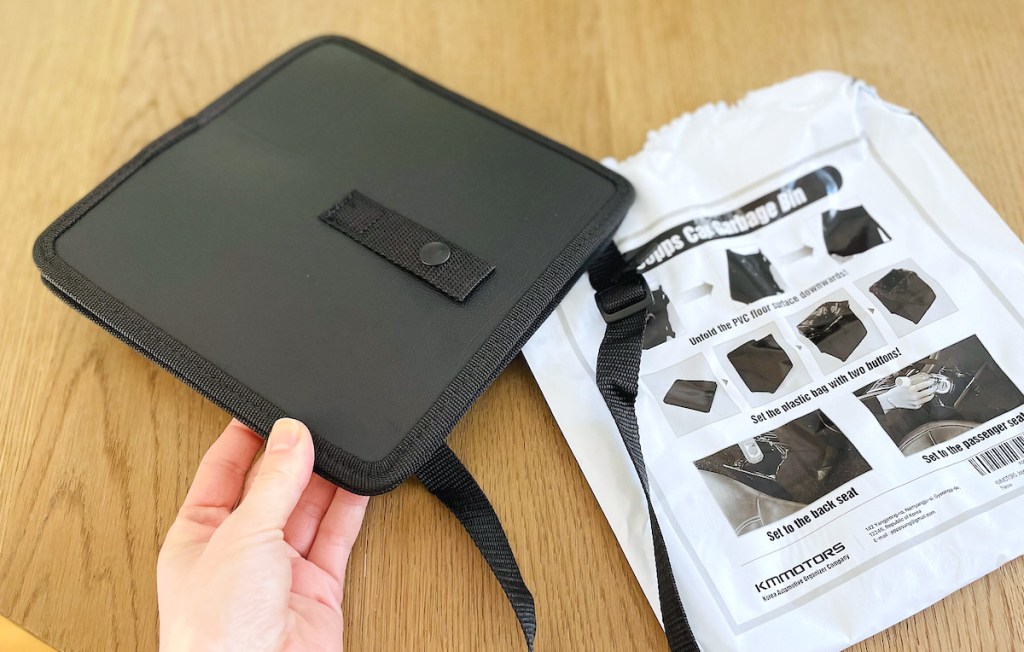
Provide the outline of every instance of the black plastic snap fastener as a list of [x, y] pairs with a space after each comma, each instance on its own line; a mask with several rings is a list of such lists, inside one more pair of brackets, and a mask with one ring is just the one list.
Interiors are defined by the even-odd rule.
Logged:
[[451, 249], [446, 243], [436, 241], [426, 243], [422, 246], [419, 252], [420, 259], [423, 264], [429, 266], [434, 266], [442, 264], [449, 260], [451, 253]]

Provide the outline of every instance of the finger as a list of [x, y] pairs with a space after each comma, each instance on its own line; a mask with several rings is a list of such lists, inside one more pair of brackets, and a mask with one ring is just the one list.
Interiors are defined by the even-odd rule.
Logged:
[[283, 418], [276, 422], [269, 436], [258, 474], [254, 477], [248, 494], [235, 511], [231, 518], [242, 531], [253, 532], [283, 528], [309, 482], [313, 464], [313, 445], [309, 431], [302, 423], [293, 419]]
[[929, 374], [922, 372], [917, 372], [909, 377], [910, 383], [915, 384], [919, 383], [931, 378]]
[[[336, 489], [332, 502], [321, 522], [315, 538], [306, 559], [323, 570], [336, 579], [340, 592], [344, 584], [344, 578], [348, 559], [361, 527], [368, 499], [367, 497], [353, 494], [342, 489]], [[336, 598], [340, 601], [342, 596], [339, 594]]]
[[239, 502], [244, 501], [250, 490], [255, 477], [257, 476], [262, 465], [263, 456], [259, 455], [254, 462], [247, 475], [244, 483]]
[[198, 508], [217, 508], [232, 509], [237, 502], [244, 483], [245, 477], [254, 457], [262, 445], [262, 439], [243, 424], [233, 419], [221, 435], [211, 446], [203, 457], [182, 507], [182, 512]]
[[919, 391], [924, 389], [933, 388], [935, 385], [935, 380], [930, 377], [926, 377], [925, 379], [918, 382], [914, 383], [909, 388], [914, 391]]
[[298, 553], [304, 557], [308, 554], [322, 520], [330, 506], [335, 493], [336, 486], [319, 476], [314, 475], [303, 493], [284, 528], [284, 538]]

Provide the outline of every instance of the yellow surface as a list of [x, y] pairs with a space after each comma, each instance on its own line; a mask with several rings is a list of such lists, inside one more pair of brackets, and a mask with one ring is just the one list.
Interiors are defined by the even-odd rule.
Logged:
[[23, 652], [53, 652], [53, 648], [47, 645], [5, 618], [0, 617], [0, 651]]
[[[0, 2], [0, 608], [0, 612], [64, 651], [155, 649], [157, 626], [154, 573], [157, 551], [202, 453], [228, 420], [226, 414], [62, 304], [42, 287], [29, 257], [33, 239], [44, 226], [146, 143], [206, 104], [248, 73], [301, 39], [329, 31], [353, 36], [461, 93], [592, 156], [626, 156], [641, 147], [645, 132], [688, 110], [815, 69], [837, 69], [870, 81], [884, 97], [920, 114], [977, 186], [1019, 234], [1024, 224], [1024, 99], [1024, 2], [647, 2], [522, 0], [513, 2], [164, 2], [133, 0]], [[496, 504], [539, 604], [538, 650], [664, 650], [660, 630], [524, 363], [518, 358], [464, 419], [451, 440]], [[468, 538], [421, 486], [411, 483], [371, 503], [364, 533], [350, 566], [345, 606], [347, 650], [521, 650], [520, 633], [503, 595]], [[1019, 560], [863, 644], [858, 650], [991, 650], [1024, 647], [1024, 564]]]

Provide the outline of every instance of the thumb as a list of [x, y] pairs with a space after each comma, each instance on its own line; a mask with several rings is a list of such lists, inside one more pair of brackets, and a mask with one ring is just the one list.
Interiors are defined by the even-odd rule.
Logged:
[[234, 513], [236, 523], [241, 529], [250, 531], [283, 529], [310, 479], [314, 460], [314, 454], [311, 436], [305, 425], [294, 419], [282, 418], [275, 423], [268, 439], [266, 449], [248, 494]]

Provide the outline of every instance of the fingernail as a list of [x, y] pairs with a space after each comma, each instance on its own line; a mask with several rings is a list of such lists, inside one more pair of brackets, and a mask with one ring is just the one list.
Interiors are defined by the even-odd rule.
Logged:
[[278, 420], [272, 429], [268, 442], [267, 448], [268, 452], [281, 451], [289, 450], [295, 446], [299, 439], [299, 423], [292, 419], [283, 418]]

